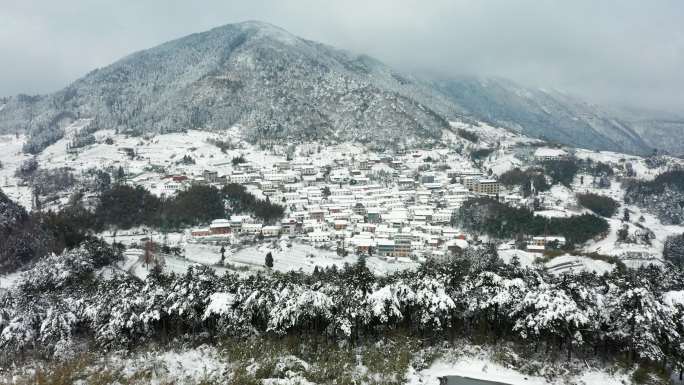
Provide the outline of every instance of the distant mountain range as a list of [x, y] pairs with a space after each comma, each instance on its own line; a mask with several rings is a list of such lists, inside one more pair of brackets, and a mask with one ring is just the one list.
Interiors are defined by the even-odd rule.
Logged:
[[[452, 120], [476, 120], [507, 127], [525, 134], [580, 147], [638, 153], [650, 153], [654, 147], [684, 153], [684, 144], [671, 144], [670, 135], [684, 132], [682, 121], [634, 118], [621, 119], [596, 107], [559, 93], [526, 88], [506, 80], [466, 78], [437, 79], [403, 74], [368, 56], [354, 54], [295, 36], [277, 27], [262, 22], [245, 22], [224, 26], [169, 42], [128, 56], [106, 67], [94, 70], [62, 90], [50, 95], [36, 96], [21, 95], [0, 100], [0, 133], [27, 132], [31, 137], [32, 150], [37, 151], [61, 136], [63, 125], [78, 117], [94, 117], [97, 127], [134, 133], [179, 131], [186, 129], [223, 129], [239, 123], [252, 141], [282, 139], [354, 140], [382, 145], [436, 142]], [[665, 133], [652, 134], [652, 128], [658, 127]]]

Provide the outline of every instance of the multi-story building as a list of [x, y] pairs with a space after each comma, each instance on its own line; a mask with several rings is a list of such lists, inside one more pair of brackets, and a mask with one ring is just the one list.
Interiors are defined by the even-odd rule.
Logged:
[[500, 189], [500, 185], [498, 181], [494, 179], [481, 179], [474, 184], [473, 191], [479, 194], [491, 195], [495, 195], [499, 194]]

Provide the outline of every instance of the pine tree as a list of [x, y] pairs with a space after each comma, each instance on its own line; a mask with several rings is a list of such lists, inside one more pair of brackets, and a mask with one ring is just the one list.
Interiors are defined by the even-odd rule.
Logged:
[[222, 245], [220, 251], [221, 254], [220, 265], [224, 265], [225, 257], [225, 253], [226, 251], [225, 246]]
[[124, 183], [125, 181], [125, 172], [122, 166], [119, 166], [119, 167], [117, 170], [115, 177], [115, 181], [118, 183]]
[[266, 253], [265, 262], [266, 267], [270, 269], [273, 268], [274, 264], [274, 260], [271, 252]]

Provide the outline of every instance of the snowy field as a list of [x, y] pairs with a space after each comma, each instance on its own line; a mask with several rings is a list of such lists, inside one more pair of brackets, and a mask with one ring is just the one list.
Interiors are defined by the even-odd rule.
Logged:
[[418, 372], [410, 373], [408, 384], [417, 385], [439, 384], [439, 377], [448, 376], [458, 376], [487, 381], [491, 381], [502, 384], [517, 385], [581, 384], [586, 385], [624, 385], [629, 380], [627, 375], [612, 375], [603, 371], [593, 370], [588, 370], [580, 376], [569, 378], [565, 377], [550, 381], [543, 377], [525, 375], [515, 370], [508, 368], [484, 358], [476, 357], [462, 357], [455, 362], [439, 360], [429, 368]]
[[554, 258], [545, 264], [545, 269], [553, 274], [559, 275], [565, 273], [594, 272], [600, 275], [611, 271], [616, 267], [612, 264], [599, 260], [592, 259], [587, 257], [579, 256], [564, 255]]
[[[105, 372], [122, 379], [134, 379], [144, 375], [150, 384], [162, 384], [171, 383], [186, 385], [195, 385], [209, 383], [220, 383], [233, 375], [236, 367], [241, 366], [245, 372], [255, 375], [264, 362], [255, 360], [248, 366], [244, 363], [229, 362], [220, 348], [208, 345], [201, 345], [194, 348], [182, 348], [171, 350], [155, 350], [126, 354], [113, 352], [96, 359], [81, 370], [80, 378], [97, 378], [98, 374]], [[550, 378], [528, 375], [494, 362], [484, 353], [471, 353], [479, 348], [475, 346], [466, 346], [462, 349], [447, 352], [448, 358], [440, 358], [426, 369], [416, 370], [410, 366], [405, 374], [405, 383], [411, 385], [439, 385], [439, 377], [448, 376], [456, 376], [502, 384], [515, 385], [559, 385], [563, 384], [590, 385], [622, 385], [631, 383], [628, 370], [614, 373], [590, 367], [575, 375], [561, 375]], [[261, 379], [260, 384], [295, 385], [316, 385], [305, 378], [312, 369], [313, 364], [291, 355], [284, 355], [277, 358], [273, 371], [278, 377]], [[355, 373], [359, 378], [359, 384], [372, 384], [361, 380], [368, 369], [360, 357], [356, 367], [346, 368], [345, 373]], [[0, 373], [0, 380], [14, 381]], [[14, 372], [14, 379], [20, 377]]]
[[[616, 163], [627, 162], [631, 163], [638, 179], [651, 180], [659, 174], [668, 170], [668, 168], [663, 167], [649, 168], [646, 163], [643, 157], [607, 151], [595, 151], [583, 149], [576, 149], [575, 156], [580, 159], [590, 159], [595, 162], [612, 163]], [[684, 165], [684, 160], [672, 157], [668, 157], [669, 164], [673, 164]]]
[[[225, 267], [219, 266], [221, 245], [186, 242], [189, 237], [183, 233], [169, 233], [165, 234], [141, 228], [116, 233], [106, 232], [99, 235], [109, 242], [120, 242], [129, 247], [134, 245], [140, 248], [145, 238], [162, 243], [165, 239], [167, 244], [172, 247], [176, 246], [181, 248], [184, 258], [168, 256], [164, 257], [165, 271], [180, 274], [185, 273], [189, 267], [198, 264], [208, 266], [214, 269], [220, 274], [227, 271], [249, 274], [265, 270], [265, 255], [270, 252], [274, 259], [274, 270], [283, 272], [292, 271], [313, 272], [316, 266], [323, 268], [335, 265], [340, 268], [347, 264], [354, 264], [359, 260], [357, 255], [349, 255], [345, 257], [338, 256], [335, 250], [321, 249], [308, 244], [297, 242], [288, 242], [284, 240], [268, 241], [259, 244], [246, 246], [226, 246]], [[420, 263], [404, 259], [398, 260], [381, 258], [372, 256], [366, 259], [367, 266], [377, 276], [403, 270], [416, 268]], [[124, 261], [119, 263], [117, 267], [142, 279], [149, 273], [149, 267], [144, 266], [141, 259], [128, 255]]]

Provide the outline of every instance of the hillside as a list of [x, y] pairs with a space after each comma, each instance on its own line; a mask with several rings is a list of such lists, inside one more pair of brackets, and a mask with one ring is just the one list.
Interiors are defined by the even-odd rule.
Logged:
[[11, 271], [44, 254], [46, 250], [46, 239], [45, 235], [36, 223], [32, 219], [25, 209], [8, 198], [0, 188], [0, 246], [0, 273]]
[[617, 151], [632, 153], [644, 153], [654, 143], [646, 143], [642, 138], [629, 124], [598, 108], [567, 95], [556, 92], [527, 88], [505, 79], [481, 79], [469, 77], [433, 81], [434, 87], [468, 112], [473, 118], [492, 124], [511, 128], [526, 135], [545, 139], [577, 147]]
[[46, 131], [57, 131], [61, 119], [82, 116], [97, 117], [97, 126], [135, 133], [146, 132], [175, 132], [193, 128], [218, 129], [241, 125], [255, 138], [322, 138], [388, 142], [404, 138], [407, 132], [424, 139], [435, 139], [448, 124], [444, 116], [456, 114], [453, 106], [430, 91], [369, 57], [353, 55], [318, 43], [298, 38], [274, 26], [257, 22], [246, 22], [225, 26], [185, 37], [129, 56], [107, 67], [95, 70], [61, 91], [49, 96], [12, 98], [0, 112], [0, 132], [26, 129], [35, 136]]

